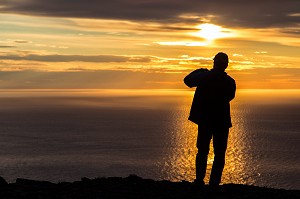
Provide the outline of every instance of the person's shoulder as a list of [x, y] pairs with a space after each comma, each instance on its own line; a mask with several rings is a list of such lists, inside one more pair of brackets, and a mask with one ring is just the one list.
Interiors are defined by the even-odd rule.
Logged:
[[231, 81], [235, 82], [235, 81], [231, 76], [226, 73], [225, 73], [227, 78]]
[[236, 87], [236, 82], [235, 81], [231, 76], [227, 75], [227, 81], [232, 87]]

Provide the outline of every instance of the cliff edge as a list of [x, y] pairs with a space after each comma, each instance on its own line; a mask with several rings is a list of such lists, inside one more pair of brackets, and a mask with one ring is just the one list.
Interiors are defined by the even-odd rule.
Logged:
[[144, 179], [135, 175], [131, 175], [124, 178], [119, 177], [97, 178], [94, 179], [82, 178], [81, 181], [52, 183], [47, 181], [38, 181], [18, 178], [15, 183], [7, 183], [4, 179], [0, 177], [0, 199], [7, 199], [33, 198], [46, 199], [103, 199], [119, 198], [126, 199], [136, 199], [140, 198], [147, 199], [168, 199], [172, 198], [179, 199], [202, 199], [206, 198], [235, 199], [300, 199], [300, 190], [287, 190], [235, 184], [225, 184], [220, 186], [219, 189], [212, 189], [206, 186], [200, 189], [195, 187], [193, 183], [184, 181], [180, 182], [161, 181], [157, 181], [149, 179]]

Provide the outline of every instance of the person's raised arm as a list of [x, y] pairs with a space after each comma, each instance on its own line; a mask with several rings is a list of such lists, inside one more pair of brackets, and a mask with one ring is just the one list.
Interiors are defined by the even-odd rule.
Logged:
[[201, 69], [197, 69], [193, 71], [184, 78], [184, 82], [187, 86], [191, 88], [194, 87], [198, 86], [201, 79], [202, 78], [208, 74], [206, 73], [210, 70], [203, 68], [199, 68]]

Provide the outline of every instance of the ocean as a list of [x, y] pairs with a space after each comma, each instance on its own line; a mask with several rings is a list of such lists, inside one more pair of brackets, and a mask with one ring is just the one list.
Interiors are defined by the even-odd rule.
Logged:
[[[73, 90], [69, 89], [53, 90], [49, 89], [23, 90], [15, 90], [0, 90], [0, 175], [10, 182], [14, 181], [18, 178], [27, 178], [37, 180], [45, 180], [56, 182], [80, 180], [82, 176], [91, 178], [117, 176], [123, 177], [133, 174], [146, 178], [160, 180], [183, 181], [193, 181], [195, 177], [195, 166], [197, 126], [187, 120], [194, 90]], [[289, 189], [300, 189], [300, 90], [238, 90], [235, 98], [231, 103], [233, 126], [230, 130], [226, 160], [226, 164], [223, 174], [222, 183], [235, 183]], [[208, 163], [206, 182], [207, 183], [213, 160], [213, 152], [211, 147]]]

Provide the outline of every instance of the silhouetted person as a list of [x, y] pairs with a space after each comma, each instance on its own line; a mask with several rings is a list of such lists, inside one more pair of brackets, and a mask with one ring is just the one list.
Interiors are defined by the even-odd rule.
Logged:
[[229, 130], [232, 126], [230, 114], [230, 101], [235, 97], [236, 85], [234, 79], [227, 75], [225, 71], [228, 65], [228, 57], [225, 53], [219, 52], [214, 58], [213, 69], [210, 70], [206, 69], [197, 69], [185, 77], [184, 81], [187, 86], [192, 87], [197, 87], [194, 96], [190, 112], [189, 120], [197, 124], [198, 126], [198, 133], [197, 144], [198, 152], [196, 158], [196, 174], [195, 185], [204, 186], [204, 178], [206, 173], [207, 159], [209, 152], [209, 147], [211, 139], [213, 139], [214, 155], [214, 160], [210, 178], [209, 185], [214, 187], [218, 186], [221, 181], [222, 172], [225, 164], [225, 155]]

